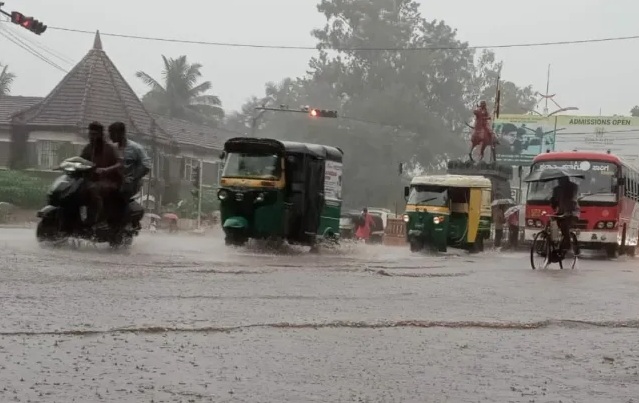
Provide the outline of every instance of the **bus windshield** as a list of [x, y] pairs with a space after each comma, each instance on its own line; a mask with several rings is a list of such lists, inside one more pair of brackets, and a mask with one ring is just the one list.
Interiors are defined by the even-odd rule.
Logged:
[[420, 204], [424, 204], [430, 206], [444, 207], [447, 206], [448, 200], [447, 187], [435, 186], [416, 185], [411, 187], [407, 204], [417, 205]]
[[272, 179], [278, 179], [281, 175], [281, 165], [279, 164], [280, 158], [275, 154], [247, 153], [229, 153], [226, 159], [222, 176], [224, 177], [247, 178]]
[[[551, 168], [563, 168], [580, 171], [585, 175], [585, 179], [570, 179], [579, 185], [579, 197], [580, 201], [598, 202], [617, 202], [617, 183], [618, 169], [616, 165], [612, 163], [596, 161], [545, 161], [533, 164], [531, 168], [531, 172]], [[529, 183], [527, 201], [547, 201], [551, 198], [553, 189], [558, 185], [558, 181], [552, 181], [548, 182], [535, 182]]]

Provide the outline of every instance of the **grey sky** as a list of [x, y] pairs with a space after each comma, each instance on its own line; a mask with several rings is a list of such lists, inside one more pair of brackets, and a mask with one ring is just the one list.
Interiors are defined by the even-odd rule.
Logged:
[[[112, 0], [108, 2], [68, 0], [5, 0], [5, 10], [18, 10], [53, 26], [137, 35], [213, 41], [264, 44], [315, 45], [309, 31], [324, 24], [323, 16], [316, 11], [316, 0], [183, 0], [179, 2], [161, 2]], [[430, 19], [442, 19], [458, 30], [460, 38], [476, 45], [568, 40], [635, 35], [639, 34], [636, 18], [639, 13], [639, 2], [635, 0], [538, 0], [531, 2], [516, 0], [441, 0], [422, 3], [422, 14]], [[503, 77], [519, 84], [532, 84], [543, 93], [547, 64], [552, 64], [551, 91], [558, 93], [556, 100], [563, 106], [578, 106], [583, 114], [618, 114], [628, 114], [631, 107], [639, 103], [639, 82], [636, 78], [639, 57], [635, 51], [639, 40], [595, 44], [505, 49], [496, 49], [497, 56], [505, 62]], [[313, 51], [249, 49], [153, 42], [102, 36], [104, 48], [137, 93], [142, 94], [146, 88], [133, 76], [138, 69], [160, 78], [161, 53], [172, 58], [185, 53], [192, 62], [202, 62], [205, 79], [209, 79], [228, 110], [236, 109], [251, 95], [262, 95], [265, 82], [303, 74]], [[45, 95], [65, 75], [0, 36], [0, 62], [7, 64], [18, 76], [11, 92], [15, 95]], [[90, 35], [49, 30], [40, 37], [4, 22], [0, 27], [42, 44], [77, 63], [91, 47], [94, 38]], [[51, 58], [69, 70], [73, 65]]]

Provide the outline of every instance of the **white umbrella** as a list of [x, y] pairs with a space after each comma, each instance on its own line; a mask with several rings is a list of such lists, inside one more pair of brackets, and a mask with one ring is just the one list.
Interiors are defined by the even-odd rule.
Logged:
[[517, 205], [512, 207], [511, 207], [505, 211], [504, 215], [506, 219], [507, 218], [514, 214], [524, 210], [525, 209], [525, 205]]

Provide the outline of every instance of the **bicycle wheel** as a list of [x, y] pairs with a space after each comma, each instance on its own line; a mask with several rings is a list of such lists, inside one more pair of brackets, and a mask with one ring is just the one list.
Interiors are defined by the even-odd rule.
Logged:
[[546, 268], [550, 262], [550, 244], [547, 233], [545, 231], [541, 231], [535, 235], [531, 246], [530, 255], [530, 259], [531, 267], [533, 270]]
[[571, 231], [570, 235], [571, 241], [571, 246], [573, 250], [573, 256], [570, 260], [570, 268], [574, 270], [577, 264], [579, 253], [579, 248], [577, 238], [575, 233]]

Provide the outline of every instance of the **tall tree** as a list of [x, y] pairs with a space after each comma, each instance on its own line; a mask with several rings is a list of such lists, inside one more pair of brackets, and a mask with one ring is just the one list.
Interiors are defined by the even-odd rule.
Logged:
[[639, 105], [637, 105], [632, 108], [630, 112], [632, 117], [639, 117]]
[[[419, 13], [419, 4], [412, 0], [321, 0], [317, 10], [326, 16], [326, 26], [311, 33], [318, 41], [319, 54], [310, 60], [307, 76], [284, 80], [281, 85], [268, 85], [264, 97], [254, 98], [233, 120], [244, 125], [251, 121], [252, 109], [259, 101], [268, 100], [271, 106], [289, 105], [292, 109], [302, 105], [339, 110], [340, 119], [314, 119], [302, 114], [270, 112], [262, 116], [259, 135], [336, 145], [345, 151], [344, 179], [346, 203], [351, 206], [380, 205], [391, 207], [403, 201], [398, 166], [400, 162], [435, 168], [451, 155], [462, 155], [468, 151], [462, 135], [466, 129], [465, 122], [472, 117], [470, 108], [484, 94], [494, 90], [499, 65], [491, 52], [486, 52], [476, 59], [475, 52], [457, 38], [455, 30], [443, 22], [426, 20]], [[527, 93], [513, 84], [503, 88], [508, 104], [524, 102]], [[421, 50], [400, 50], [405, 48], [425, 48]]]
[[212, 87], [211, 81], [200, 82], [202, 65], [198, 63], [189, 63], [184, 55], [175, 59], [162, 56], [164, 67], [162, 73], [162, 80], [158, 81], [150, 75], [142, 71], [137, 72], [136, 76], [142, 80], [151, 90], [143, 96], [142, 101], [150, 111], [171, 117], [187, 120], [201, 124], [216, 125], [219, 120], [224, 117], [221, 100], [216, 96], [208, 94]]
[[[476, 65], [476, 70], [473, 85], [469, 92], [470, 97], [469, 101], [476, 105], [480, 99], [485, 100], [491, 109], [494, 107], [494, 103], [496, 96], [497, 80], [500, 79], [500, 72], [503, 66], [503, 62], [497, 62], [494, 53], [490, 51], [485, 50], [479, 55]], [[538, 101], [532, 86], [518, 87], [514, 82], [501, 80], [500, 83], [501, 94], [500, 113], [509, 114], [524, 114], [533, 110]]]
[[8, 95], [10, 93], [12, 84], [16, 77], [16, 75], [12, 73], [8, 70], [8, 65], [4, 65], [0, 64], [0, 96], [4, 95]]

